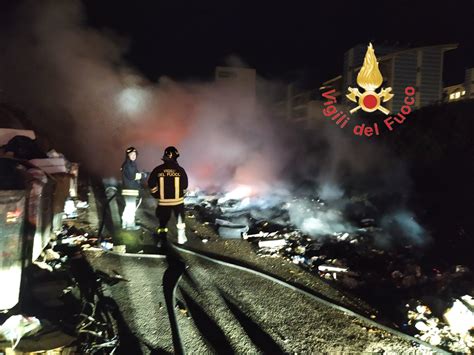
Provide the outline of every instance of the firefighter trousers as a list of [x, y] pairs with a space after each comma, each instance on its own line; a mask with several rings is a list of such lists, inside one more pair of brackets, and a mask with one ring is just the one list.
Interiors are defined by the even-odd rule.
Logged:
[[174, 213], [177, 223], [176, 225], [178, 234], [178, 243], [182, 244], [186, 241], [185, 232], [185, 228], [184, 217], [185, 219], [184, 210], [184, 204], [180, 204], [173, 206], [162, 206], [158, 205], [156, 209], [156, 215], [159, 221], [159, 227], [157, 231], [160, 239], [166, 237], [168, 229], [167, 226], [170, 219], [172, 213]]

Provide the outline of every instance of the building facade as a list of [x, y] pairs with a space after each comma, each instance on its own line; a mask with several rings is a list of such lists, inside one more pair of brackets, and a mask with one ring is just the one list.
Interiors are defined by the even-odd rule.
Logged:
[[465, 73], [465, 77], [464, 88], [466, 92], [466, 94], [465, 98], [468, 99], [474, 99], [474, 68], [469, 68], [471, 69], [467, 69]]
[[444, 100], [446, 102], [452, 102], [462, 100], [470, 99], [474, 99], [474, 68], [470, 68], [465, 71], [465, 79], [463, 83], [453, 85], [443, 88]]

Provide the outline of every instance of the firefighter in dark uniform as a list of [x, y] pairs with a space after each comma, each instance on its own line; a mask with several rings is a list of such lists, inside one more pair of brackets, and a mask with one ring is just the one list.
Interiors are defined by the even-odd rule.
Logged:
[[178, 164], [177, 160], [179, 153], [175, 147], [171, 146], [166, 148], [162, 159], [164, 163], [155, 168], [151, 173], [148, 180], [148, 184], [152, 196], [156, 198], [158, 203], [156, 211], [156, 215], [159, 220], [159, 227], [157, 231], [160, 239], [159, 243], [165, 240], [168, 230], [167, 225], [171, 217], [173, 211], [177, 220], [178, 244], [184, 244], [187, 240], [185, 234], [184, 211], [184, 197], [185, 191], [188, 186], [188, 179], [185, 170]]
[[139, 194], [139, 190], [141, 186], [140, 181], [146, 175], [139, 172], [136, 162], [137, 155], [138, 153], [136, 147], [130, 147], [126, 149], [125, 160], [121, 167], [123, 188], [122, 193], [125, 201], [125, 205], [122, 217], [122, 228], [131, 230], [138, 229], [135, 223], [135, 215], [137, 207], [136, 204]]

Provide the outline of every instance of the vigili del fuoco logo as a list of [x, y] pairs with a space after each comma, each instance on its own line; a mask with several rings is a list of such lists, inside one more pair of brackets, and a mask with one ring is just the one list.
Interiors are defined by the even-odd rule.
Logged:
[[[335, 105], [337, 101], [335, 96], [332, 95], [337, 91], [333, 89], [323, 93], [322, 96], [327, 100], [324, 104], [323, 112], [324, 116], [331, 118], [340, 128], [345, 128], [351, 119], [351, 114], [361, 109], [366, 112], [370, 113], [379, 111], [388, 116], [383, 122], [388, 131], [393, 131], [395, 123], [401, 124], [406, 120], [406, 116], [412, 112], [411, 106], [415, 103], [415, 89], [410, 86], [406, 87], [404, 91], [405, 96], [404, 101], [404, 105], [401, 107], [400, 112], [393, 116], [389, 116], [390, 111], [382, 104], [389, 101], [394, 97], [391, 87], [382, 88], [377, 92], [383, 82], [383, 77], [379, 69], [378, 62], [372, 45], [370, 42], [365, 55], [363, 64], [357, 76], [357, 85], [365, 90], [362, 92], [357, 88], [348, 87], [348, 92], [345, 96], [357, 105], [350, 110], [348, 114], [338, 110]], [[354, 134], [360, 136], [364, 135], [368, 137], [380, 135], [381, 129], [376, 121], [372, 126], [364, 123], [355, 125], [353, 129]]]

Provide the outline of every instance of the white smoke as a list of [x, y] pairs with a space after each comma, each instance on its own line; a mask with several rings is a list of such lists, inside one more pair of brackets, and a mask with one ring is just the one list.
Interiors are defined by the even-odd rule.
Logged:
[[344, 195], [344, 191], [338, 186], [330, 182], [324, 182], [319, 186], [318, 191], [318, 196], [325, 200], [331, 201], [332, 200], [337, 200], [343, 197]]
[[[137, 147], [139, 152], [138, 163], [143, 170], [150, 170], [159, 163], [165, 146], [176, 145], [181, 153], [180, 161], [189, 172], [191, 184], [207, 187], [231, 188], [236, 184], [246, 184], [260, 190], [271, 184], [284, 163], [284, 155], [278, 142], [278, 125], [270, 116], [265, 108], [258, 104], [249, 105], [249, 94], [233, 83], [179, 83], [163, 76], [156, 84], [148, 81], [122, 59], [127, 47], [127, 41], [114, 35], [85, 26], [84, 10], [79, 0], [60, 2], [49, 0], [40, 3], [31, 0], [22, 2], [14, 8], [13, 21], [1, 41], [5, 54], [0, 59], [0, 86], [8, 101], [27, 111], [40, 134], [49, 136], [52, 142], [69, 157], [82, 163], [82, 167], [104, 176], [118, 176], [125, 148], [132, 145]], [[237, 64], [237, 59], [231, 58], [232, 63]], [[278, 155], [282, 160], [273, 159]]]
[[379, 243], [387, 245], [396, 244], [402, 244], [404, 243], [419, 246], [426, 245], [431, 239], [431, 238], [424, 228], [417, 222], [415, 216], [410, 211], [404, 210], [400, 210], [383, 216], [380, 224], [386, 233], [386, 238], [379, 238]]
[[354, 230], [354, 227], [349, 224], [339, 210], [322, 208], [319, 204], [313, 201], [303, 200], [298, 200], [288, 203], [287, 207], [291, 223], [298, 227], [302, 231], [312, 237], [320, 237], [342, 232], [350, 232]]
[[[406, 191], [406, 175], [399, 173], [404, 170], [386, 151], [368, 141], [362, 141], [334, 125], [320, 114], [312, 118], [315, 129], [308, 131], [288, 121], [280, 121], [267, 103], [271, 98], [258, 96], [254, 103], [249, 103], [249, 93], [242, 90], [237, 84], [178, 82], [162, 76], [157, 82], [150, 82], [123, 60], [129, 42], [113, 34], [87, 27], [81, 2], [77, 0], [59, 2], [51, 0], [39, 1], [28, 0], [19, 3], [0, 40], [2, 55], [0, 59], [0, 89], [7, 101], [23, 109], [34, 123], [39, 134], [49, 136], [56, 149], [61, 150], [71, 159], [79, 161], [83, 168], [103, 176], [119, 176], [125, 148], [132, 145], [138, 148], [138, 166], [144, 170], [150, 170], [159, 163], [165, 146], [176, 145], [181, 154], [180, 162], [188, 172], [192, 187], [231, 191], [237, 186], [249, 186], [253, 193], [264, 196], [269, 205], [276, 205], [297, 190], [300, 195], [319, 196], [328, 200], [343, 200], [354, 186], [372, 191]], [[293, 223], [313, 235], [337, 232], [351, 228], [336, 212], [315, 210], [310, 206], [298, 206], [290, 211]], [[272, 83], [257, 77], [256, 87], [267, 94], [276, 86]], [[241, 66], [243, 62], [231, 57], [231, 64]], [[295, 187], [287, 183], [298, 181]]]

